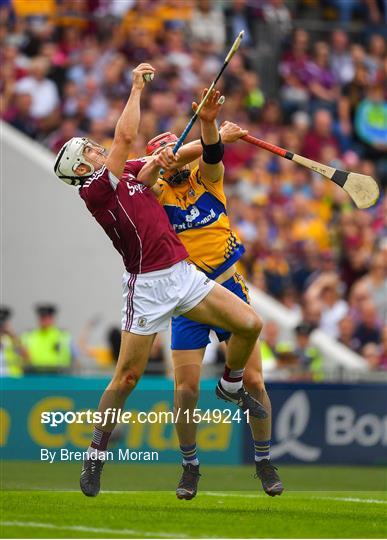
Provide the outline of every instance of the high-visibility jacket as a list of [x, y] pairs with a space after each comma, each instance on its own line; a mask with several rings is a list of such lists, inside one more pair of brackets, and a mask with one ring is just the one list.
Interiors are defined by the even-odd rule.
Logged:
[[13, 339], [8, 335], [4, 334], [0, 336], [0, 371], [2, 376], [18, 377], [23, 375], [22, 360], [21, 356]]
[[71, 335], [66, 331], [60, 329], [54, 326], [44, 328], [38, 328], [30, 331], [23, 334], [21, 339], [28, 352], [31, 366], [38, 368], [70, 368], [72, 360], [72, 342]]

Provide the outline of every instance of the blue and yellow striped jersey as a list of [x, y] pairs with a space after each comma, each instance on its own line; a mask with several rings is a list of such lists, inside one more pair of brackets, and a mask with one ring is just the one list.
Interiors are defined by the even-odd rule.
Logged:
[[181, 186], [170, 186], [166, 181], [159, 181], [160, 194], [157, 199], [164, 207], [175, 231], [183, 243], [189, 254], [189, 260], [193, 263], [209, 277], [214, 279], [220, 275], [239, 259], [246, 250], [237, 235], [231, 229], [226, 208], [226, 199], [223, 189], [223, 177], [216, 182], [207, 181], [200, 176], [199, 168], [195, 167], [190, 174], [189, 181]]

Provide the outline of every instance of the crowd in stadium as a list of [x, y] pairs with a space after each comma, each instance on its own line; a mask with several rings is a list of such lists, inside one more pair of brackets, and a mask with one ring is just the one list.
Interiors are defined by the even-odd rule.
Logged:
[[[116, 122], [125, 104], [131, 84], [131, 70], [143, 60], [157, 68], [156, 76], [143, 93], [141, 130], [132, 150], [133, 157], [143, 155], [147, 141], [162, 131], [182, 132], [191, 114], [191, 104], [222, 66], [224, 52], [241, 29], [246, 30], [241, 51], [234, 57], [218, 86], [226, 97], [221, 116], [248, 129], [251, 134], [305, 156], [333, 166], [374, 176], [384, 188], [387, 184], [387, 15], [384, 3], [373, 0], [354, 0], [350, 2], [303, 0], [288, 2], [281, 0], [186, 1], [180, 0], [42, 0], [37, 4], [17, 0], [0, 0], [1, 118], [56, 153], [70, 137], [85, 135], [109, 148]], [[251, 283], [280, 300], [288, 308], [303, 315], [294, 350], [284, 352], [276, 341], [276, 325], [267, 325], [263, 336], [274, 357], [290, 355], [303, 362], [305, 347], [301, 340], [317, 327], [365, 357], [371, 369], [387, 369], [387, 197], [383, 192], [378, 204], [366, 211], [357, 210], [343, 191], [308, 170], [240, 141], [228, 146], [225, 154], [226, 188], [230, 218], [247, 249], [240, 268]], [[316, 31], [306, 30], [310, 13], [322, 23]], [[294, 23], [302, 18], [303, 29]]]

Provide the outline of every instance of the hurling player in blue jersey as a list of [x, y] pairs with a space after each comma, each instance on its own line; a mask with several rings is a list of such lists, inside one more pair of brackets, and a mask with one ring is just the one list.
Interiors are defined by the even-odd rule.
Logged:
[[[242, 277], [236, 270], [235, 264], [246, 250], [238, 236], [231, 228], [227, 212], [227, 202], [223, 187], [224, 169], [222, 161], [224, 149], [223, 142], [233, 142], [248, 133], [236, 125], [226, 121], [219, 131], [216, 120], [221, 105], [219, 101], [220, 93], [214, 90], [199, 115], [201, 126], [201, 140], [180, 147], [178, 168], [165, 173], [153, 189], [159, 201], [164, 207], [172, 225], [189, 253], [189, 260], [210, 278], [215, 280], [245, 301], [249, 302], [248, 290]], [[233, 392], [234, 385], [243, 380], [244, 387], [263, 405], [267, 413], [260, 418], [249, 419], [254, 445], [256, 472], [266, 493], [271, 496], [280, 495], [284, 489], [275, 468], [270, 462], [271, 407], [262, 376], [262, 366], [258, 342], [244, 370], [225, 372], [217, 388], [217, 396], [230, 402], [228, 392]], [[209, 334], [212, 329], [220, 341], [228, 341], [230, 333], [220, 328], [194, 322], [183, 316], [172, 318], [172, 347], [175, 381], [175, 406], [182, 411], [194, 411], [198, 398], [201, 367], [206, 347], [210, 343]], [[183, 420], [176, 425], [183, 461], [183, 473], [176, 492], [178, 499], [191, 499], [196, 495], [199, 478], [199, 460], [196, 447], [196, 436], [197, 424], [192, 421], [192, 416], [183, 415]], [[173, 133], [163, 133], [148, 142], [147, 155], [155, 155], [168, 145], [173, 146], [178, 138]], [[198, 158], [200, 162], [191, 169], [187, 163]], [[198, 108], [195, 102], [192, 108]]]

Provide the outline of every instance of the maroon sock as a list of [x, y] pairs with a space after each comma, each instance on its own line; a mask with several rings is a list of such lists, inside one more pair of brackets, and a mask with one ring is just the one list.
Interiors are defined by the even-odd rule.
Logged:
[[111, 432], [105, 432], [100, 429], [95, 427], [93, 431], [93, 435], [92, 440], [90, 447], [96, 450], [101, 451], [105, 451], [107, 448], [108, 444], [111, 434]]
[[244, 369], [238, 370], [231, 370], [226, 364], [225, 366], [224, 373], [221, 380], [221, 384], [223, 388], [227, 391], [232, 392], [236, 392], [241, 388], [242, 384]]

